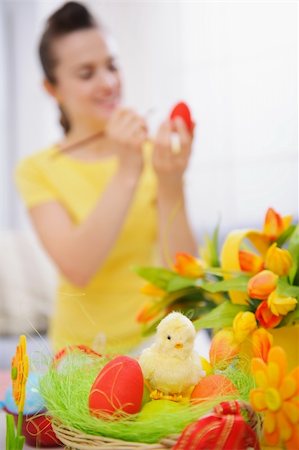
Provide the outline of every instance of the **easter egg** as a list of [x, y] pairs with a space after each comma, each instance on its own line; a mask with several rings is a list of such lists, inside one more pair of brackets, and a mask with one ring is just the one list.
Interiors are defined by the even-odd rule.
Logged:
[[140, 365], [135, 359], [127, 356], [118, 356], [106, 364], [102, 369], [92, 385], [89, 396], [89, 409], [92, 415], [103, 418], [108, 415], [114, 415], [118, 416], [123, 413], [132, 414], [138, 413], [141, 408], [143, 393], [143, 377]]
[[173, 421], [173, 414], [180, 411], [185, 407], [180, 403], [168, 400], [160, 399], [162, 400], [153, 400], [145, 404], [137, 417], [137, 421], [157, 421], [160, 417], [164, 425], [166, 424], [168, 420], [171, 422]]
[[220, 374], [213, 374], [202, 378], [199, 382], [194, 388], [191, 395], [191, 399], [192, 403], [199, 403], [210, 399], [214, 397], [220, 396], [224, 396], [238, 393], [237, 389], [233, 383], [225, 376]]
[[[23, 411], [26, 415], [30, 414], [39, 413], [45, 410], [45, 404], [43, 399], [39, 393], [39, 383], [40, 375], [36, 373], [29, 373], [26, 385], [25, 402]], [[18, 408], [14, 400], [12, 392], [12, 386], [9, 386], [6, 391], [4, 400], [3, 404], [7, 411], [17, 414], [18, 412]]]
[[189, 108], [186, 103], [182, 102], [178, 102], [174, 107], [170, 114], [170, 119], [173, 120], [177, 117], [179, 117], [183, 119], [189, 131], [192, 132], [193, 130], [194, 124], [191, 117], [191, 113]]

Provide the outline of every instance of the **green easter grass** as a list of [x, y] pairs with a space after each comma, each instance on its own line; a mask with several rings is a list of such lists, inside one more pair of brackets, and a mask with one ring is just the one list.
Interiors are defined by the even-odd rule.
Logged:
[[142, 413], [134, 415], [127, 415], [123, 419], [105, 420], [94, 417], [90, 414], [88, 407], [88, 398], [91, 387], [96, 377], [107, 361], [105, 358], [99, 359], [73, 352], [69, 354], [66, 363], [58, 370], [52, 367], [40, 381], [40, 392], [44, 399], [49, 413], [65, 425], [91, 435], [100, 435], [127, 441], [154, 443], [167, 435], [180, 433], [189, 424], [211, 411], [213, 406], [232, 397], [218, 397], [209, 402], [205, 402], [198, 405], [182, 404], [177, 408], [171, 408], [170, 413], [166, 412], [152, 416], [147, 414], [142, 418]]

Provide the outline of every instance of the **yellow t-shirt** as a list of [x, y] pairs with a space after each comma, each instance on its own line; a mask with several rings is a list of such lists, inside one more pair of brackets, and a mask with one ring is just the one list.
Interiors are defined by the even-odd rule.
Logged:
[[[137, 344], [140, 340], [140, 328], [135, 319], [144, 299], [138, 290], [143, 283], [132, 269], [134, 265], [152, 265], [155, 257], [157, 234], [156, 201], [156, 181], [151, 165], [147, 161], [122, 230], [105, 263], [85, 288], [77, 288], [65, 278], [60, 276], [54, 313], [50, 323], [50, 335], [55, 350], [70, 344], [83, 344], [96, 347], [95, 342], [101, 342], [104, 335], [107, 341], [107, 350], [111, 352], [125, 351]], [[76, 225], [81, 223], [90, 213], [117, 169], [117, 157], [110, 157], [99, 161], [87, 162], [75, 159], [59, 151], [57, 147], [51, 147], [25, 159], [18, 165], [16, 173], [16, 183], [28, 209], [45, 202], [55, 200], [63, 205]]]

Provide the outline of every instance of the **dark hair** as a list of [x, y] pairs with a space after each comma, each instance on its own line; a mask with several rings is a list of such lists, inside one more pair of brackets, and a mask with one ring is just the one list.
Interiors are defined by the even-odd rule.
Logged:
[[[57, 39], [75, 31], [99, 27], [99, 25], [95, 19], [85, 6], [77, 2], [70, 1], [66, 3], [48, 18], [46, 26], [39, 43], [39, 56], [44, 73], [47, 79], [50, 83], [55, 84], [56, 80], [54, 72], [57, 62], [53, 49], [53, 42]], [[59, 105], [60, 111], [61, 113], [60, 122], [66, 134], [70, 129], [70, 124], [61, 105]]]

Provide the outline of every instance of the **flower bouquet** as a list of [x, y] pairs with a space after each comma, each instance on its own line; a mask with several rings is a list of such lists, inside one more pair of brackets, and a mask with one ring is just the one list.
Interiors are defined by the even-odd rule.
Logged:
[[[144, 293], [151, 296], [150, 300], [140, 312], [137, 319], [143, 325], [144, 333], [150, 333], [156, 321], [172, 310], [181, 310], [191, 318], [196, 329], [208, 328], [213, 330], [213, 337], [211, 342], [209, 366], [214, 374], [238, 367], [252, 374], [255, 384], [249, 395], [251, 405], [256, 412], [260, 413], [263, 420], [263, 444], [294, 450], [299, 448], [299, 325], [299, 229], [298, 224], [293, 224], [291, 216], [283, 217], [270, 207], [266, 214], [262, 230], [245, 229], [232, 231], [226, 238], [219, 256], [218, 247], [217, 229], [199, 258], [184, 254], [178, 254], [172, 270], [161, 268], [138, 268], [136, 272], [148, 282], [143, 289]], [[292, 370], [288, 373], [287, 365]]]
[[298, 297], [299, 293], [299, 226], [292, 223], [291, 216], [282, 217], [271, 208], [267, 211], [262, 230], [245, 229], [232, 231], [226, 238], [219, 257], [218, 246], [218, 226], [211, 240], [207, 238], [206, 245], [201, 254], [201, 258], [195, 258], [186, 254], [177, 254], [173, 269], [137, 267], [137, 273], [149, 282], [141, 290], [151, 298], [138, 314], [137, 321], [142, 323], [144, 334], [149, 334], [160, 320], [171, 310], [180, 310], [193, 321], [196, 329], [204, 328], [221, 329], [229, 327], [235, 340], [240, 343], [259, 327], [273, 331], [281, 328], [292, 327], [292, 333], [299, 319]]

